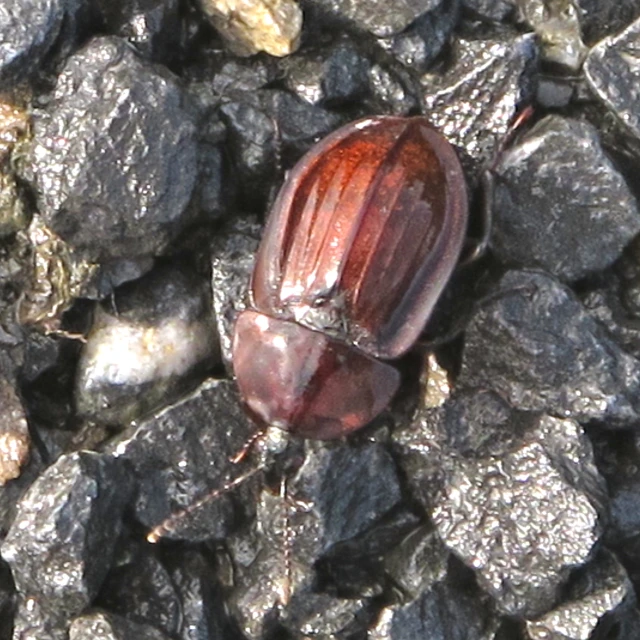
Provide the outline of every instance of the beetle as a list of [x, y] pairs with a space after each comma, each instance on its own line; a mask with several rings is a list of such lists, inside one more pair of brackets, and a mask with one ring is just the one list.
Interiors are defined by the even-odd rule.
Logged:
[[259, 439], [275, 438], [266, 447], [266, 457], [257, 466], [169, 517], [146, 536], [155, 543], [187, 515], [266, 468], [268, 455], [284, 445], [278, 433], [288, 432], [301, 438], [324, 440], [342, 437], [366, 425], [385, 409], [397, 391], [400, 375], [394, 366], [385, 361], [397, 359], [415, 344], [460, 257], [467, 230], [468, 206], [465, 176], [453, 146], [422, 116], [409, 117], [375, 116], [345, 125], [314, 146], [293, 168], [275, 200], [259, 247], [250, 287], [251, 304], [236, 319], [232, 351], [234, 371], [242, 400], [253, 419], [261, 427], [232, 460], [238, 463]]
[[387, 360], [396, 360], [415, 344], [460, 257], [467, 229], [468, 209], [465, 176], [453, 147], [423, 116], [407, 117], [377, 116], [344, 125], [310, 150], [293, 168], [274, 203], [257, 256], [251, 283], [251, 307], [237, 317], [233, 343], [233, 366], [241, 396], [252, 417], [261, 425], [279, 427], [299, 437], [333, 440], [365, 426], [389, 404], [399, 385], [399, 373]]

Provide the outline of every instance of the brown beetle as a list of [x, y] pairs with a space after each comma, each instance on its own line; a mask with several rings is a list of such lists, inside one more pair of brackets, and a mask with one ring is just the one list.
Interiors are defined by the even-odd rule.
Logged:
[[240, 392], [251, 414], [260, 424], [276, 426], [304, 438], [327, 439], [343, 436], [367, 424], [386, 407], [398, 388], [399, 374], [392, 365], [379, 361], [397, 359], [416, 342], [460, 256], [467, 228], [467, 196], [463, 172], [453, 147], [422, 117], [382, 117], [364, 119], [340, 128], [309, 151], [292, 170], [273, 207], [258, 254], [251, 287], [253, 309], [240, 313], [234, 333], [233, 361]]
[[[397, 390], [400, 376], [394, 367], [378, 359], [396, 359], [414, 345], [459, 259], [467, 228], [467, 196], [463, 171], [452, 146], [422, 117], [380, 117], [367, 118], [342, 127], [310, 150], [292, 170], [273, 207], [257, 257], [251, 285], [252, 309], [239, 314], [234, 333], [233, 363], [241, 395], [254, 419], [263, 427], [233, 459], [237, 462], [274, 426], [304, 438], [325, 439], [338, 438], [364, 426], [385, 408]], [[266, 460], [168, 518], [146, 536], [155, 543], [187, 515], [266, 468]]]

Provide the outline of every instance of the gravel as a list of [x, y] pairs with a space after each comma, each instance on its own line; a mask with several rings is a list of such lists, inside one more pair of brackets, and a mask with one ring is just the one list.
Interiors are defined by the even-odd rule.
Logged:
[[[231, 4], [206, 0], [3, 0], [0, 17], [0, 640], [303, 640], [631, 640], [640, 636], [640, 472], [640, 182], [640, 114], [638, 104], [640, 5], [637, 0], [553, 2], [521, 0], [239, 0]], [[416, 350], [398, 363], [403, 382], [395, 400], [373, 423], [348, 438], [324, 442], [297, 440], [272, 427], [247, 451], [259, 430], [242, 405], [233, 377], [232, 341], [235, 318], [249, 305], [248, 286], [266, 215], [287, 173], [308, 148], [343, 124], [373, 114], [415, 115], [424, 113], [454, 145], [466, 172], [471, 205], [469, 254], [485, 230], [490, 236], [486, 253], [454, 274]]]

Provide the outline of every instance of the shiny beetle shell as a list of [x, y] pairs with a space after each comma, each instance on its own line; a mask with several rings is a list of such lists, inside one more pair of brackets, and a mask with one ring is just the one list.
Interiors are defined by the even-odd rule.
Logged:
[[253, 309], [239, 315], [234, 338], [234, 366], [241, 394], [251, 413], [262, 423], [279, 426], [303, 437], [324, 439], [338, 437], [363, 426], [384, 409], [396, 391], [399, 379], [395, 368], [376, 359], [396, 359], [416, 342], [459, 258], [467, 227], [467, 198], [463, 172], [453, 148], [424, 118], [374, 117], [348, 124], [321, 141], [293, 168], [275, 203], [258, 253], [251, 286]]

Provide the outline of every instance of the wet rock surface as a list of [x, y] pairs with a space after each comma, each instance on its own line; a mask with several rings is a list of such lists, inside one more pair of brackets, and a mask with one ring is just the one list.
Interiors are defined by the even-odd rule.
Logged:
[[[219, 4], [212, 22], [203, 2], [9, 0], [0, 7], [0, 477], [0, 640], [82, 640], [90, 638], [172, 640], [388, 640], [567, 640], [630, 640], [640, 636], [640, 616], [635, 593], [640, 584], [640, 272], [636, 40], [640, 7], [636, 1], [552, 0], [369, 1], [329, 0], [290, 2], [252, 1]], [[426, 345], [398, 362], [403, 381], [396, 399], [373, 423], [344, 440], [321, 442], [294, 440], [275, 427], [262, 433], [244, 409], [233, 378], [232, 337], [236, 315], [252, 303], [247, 287], [267, 212], [290, 168], [312, 145], [345, 123], [373, 114], [427, 115], [457, 149], [468, 177], [471, 239], [482, 236], [484, 206], [493, 209], [491, 246], [481, 259], [456, 272], [425, 333]], [[493, 191], [483, 191], [486, 168], [493, 169]], [[511, 131], [515, 114], [527, 116]]]

